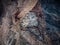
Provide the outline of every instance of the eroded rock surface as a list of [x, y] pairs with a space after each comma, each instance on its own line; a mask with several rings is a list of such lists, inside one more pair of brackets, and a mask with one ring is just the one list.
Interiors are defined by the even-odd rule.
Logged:
[[35, 16], [37, 15], [33, 12], [29, 12], [25, 17], [24, 16], [21, 22], [23, 22], [20, 24], [24, 27], [28, 27], [37, 26], [38, 24], [37, 18], [39, 18]]

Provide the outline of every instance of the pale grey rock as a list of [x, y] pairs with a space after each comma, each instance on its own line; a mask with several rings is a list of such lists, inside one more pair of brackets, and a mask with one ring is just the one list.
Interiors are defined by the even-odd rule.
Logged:
[[37, 18], [35, 13], [33, 12], [29, 12], [22, 20], [21, 22], [23, 23], [21, 23], [22, 27], [28, 27], [37, 26], [38, 24]]

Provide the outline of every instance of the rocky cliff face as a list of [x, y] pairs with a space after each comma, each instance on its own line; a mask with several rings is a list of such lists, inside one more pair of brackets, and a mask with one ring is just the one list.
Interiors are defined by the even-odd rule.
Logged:
[[[25, 0], [9, 0], [10, 1], [6, 0], [1, 0], [0, 9], [0, 45], [60, 45], [60, 16], [59, 18], [60, 14], [60, 5], [59, 7], [60, 1], [56, 0], [39, 0], [33, 9], [31, 10], [26, 14], [24, 14], [25, 16], [21, 18], [21, 21], [20, 18], [17, 17], [17, 14], [18, 16], [21, 11], [22, 11], [23, 3]], [[17, 24], [14, 22], [17, 21], [18, 21]], [[14, 25], [15, 23], [16, 25]], [[26, 0], [27, 1], [29, 0]]]

